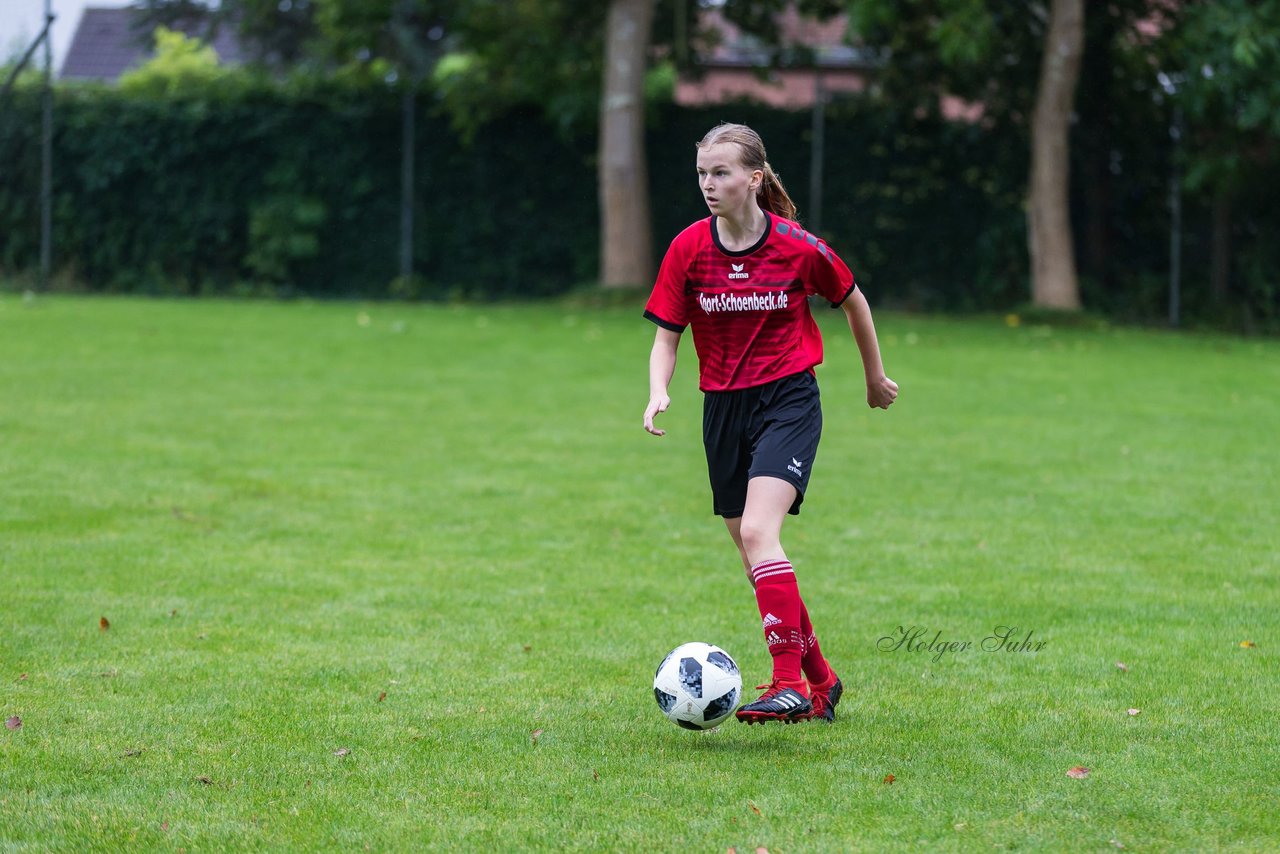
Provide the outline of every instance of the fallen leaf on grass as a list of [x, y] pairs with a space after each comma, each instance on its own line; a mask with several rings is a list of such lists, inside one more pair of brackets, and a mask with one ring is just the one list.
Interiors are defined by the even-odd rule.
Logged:
[[1067, 776], [1077, 779], [1082, 779], [1088, 776], [1091, 769], [1083, 766], [1076, 766], [1069, 769], [1066, 773]]
[[1141, 710], [1136, 708], [1128, 708], [1127, 712], [1129, 716], [1136, 716], [1140, 714]]
[[1128, 671], [1128, 667], [1122, 662], [1116, 662], [1115, 665], [1119, 670], [1126, 672]]
[[212, 785], [213, 783], [212, 779], [207, 776], [201, 775], [196, 778], [197, 782], [206, 785]]
[[523, 651], [527, 653], [531, 652], [532, 648], [532, 645], [528, 644], [524, 644], [526, 645], [523, 645]]
[[5, 724], [6, 728], [12, 730], [16, 730], [22, 727], [24, 722], [16, 715], [6, 719]]
[[749, 800], [748, 805], [751, 811], [758, 816], [762, 816], [762, 812], [754, 802]]
[[592, 771], [593, 780], [598, 782], [600, 778], [597, 770], [593, 768]]
[[27, 680], [29, 674], [24, 672], [20, 674], [17, 681], [21, 682]]
[[1251, 640], [1242, 640], [1239, 645], [1243, 648], [1256, 648], [1256, 643]]
[[166, 820], [161, 823], [160, 828], [163, 832], [167, 832], [169, 828], [169, 824]]
[[542, 729], [537, 729], [532, 732], [530, 737], [532, 743], [536, 745], [538, 740], [539, 736], [543, 734], [544, 730]]
[[893, 774], [887, 774], [882, 781], [883, 784], [892, 784], [896, 779]]
[[174, 618], [178, 615], [178, 611], [175, 607], [175, 609], [172, 609], [169, 615], [170, 618]]
[[383, 702], [388, 694], [384, 691], [382, 691], [377, 698], [377, 702]]
[[351, 749], [343, 747], [333, 752], [333, 755], [340, 757], [346, 756], [351, 753]]
[[100, 631], [107, 631], [110, 627], [110, 622], [105, 616], [101, 616], [99, 624]]
[[135, 749], [130, 749], [125, 751], [122, 755], [122, 757], [132, 757], [140, 755], [143, 751], [139, 748]]

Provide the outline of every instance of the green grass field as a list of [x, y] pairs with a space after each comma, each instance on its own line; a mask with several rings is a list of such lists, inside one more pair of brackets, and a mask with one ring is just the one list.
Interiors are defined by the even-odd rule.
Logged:
[[[22, 723], [0, 731], [0, 850], [513, 850], [744, 851], [1280, 849], [1280, 519], [1280, 342], [1116, 329], [1076, 329], [884, 314], [877, 318], [887, 367], [903, 394], [888, 413], [866, 409], [856, 350], [836, 311], [823, 313], [825, 434], [804, 512], [783, 533], [825, 650], [848, 687], [836, 723], [684, 732], [662, 719], [651, 695], [653, 667], [678, 642], [706, 639], [735, 654], [750, 688], [769, 674], [757, 613], [730, 540], [709, 510], [692, 345], [686, 337], [662, 440], [641, 431], [652, 329], [635, 307], [382, 305], [0, 297], [0, 715]], [[975, 647], [947, 652], [883, 648], [900, 627]], [[1045, 643], [1038, 652], [980, 649], [1001, 625]]]

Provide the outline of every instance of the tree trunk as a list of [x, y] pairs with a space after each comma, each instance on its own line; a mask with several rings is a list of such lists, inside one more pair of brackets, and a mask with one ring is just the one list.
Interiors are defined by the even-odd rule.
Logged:
[[644, 286], [652, 283], [652, 238], [644, 134], [644, 82], [655, 0], [610, 0], [607, 23], [604, 82], [600, 110], [600, 141], [598, 173], [601, 216], [601, 283], [606, 287]]
[[1032, 149], [1028, 204], [1029, 246], [1032, 265], [1032, 301], [1035, 306], [1063, 310], [1079, 310], [1080, 302], [1068, 201], [1069, 154], [1068, 135], [1083, 48], [1083, 0], [1053, 0], [1032, 127]]

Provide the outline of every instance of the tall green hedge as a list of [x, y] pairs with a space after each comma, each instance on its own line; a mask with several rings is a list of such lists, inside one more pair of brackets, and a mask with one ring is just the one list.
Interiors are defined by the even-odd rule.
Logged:
[[[398, 275], [401, 139], [399, 101], [392, 93], [331, 91], [302, 98], [264, 87], [237, 92], [233, 97], [152, 101], [101, 88], [60, 90], [56, 107], [54, 228], [57, 265], [92, 290], [203, 293], [259, 286], [320, 295], [387, 295]], [[509, 114], [468, 145], [428, 112], [417, 140], [415, 271], [428, 291], [449, 292], [457, 288], [497, 293], [551, 293], [589, 278], [595, 268], [595, 189], [586, 149], [549, 135], [532, 112]], [[0, 121], [0, 225], [0, 269], [11, 272], [32, 269], [38, 258], [39, 107], [35, 93], [21, 93]]]
[[[302, 88], [241, 80], [181, 98], [134, 97], [109, 88], [64, 86], [57, 90], [54, 148], [54, 255], [60, 281], [95, 291], [198, 294], [252, 291], [337, 296], [547, 296], [592, 281], [599, 265], [595, 138], [564, 136], [535, 108], [512, 110], [468, 140], [456, 134], [428, 94], [418, 100], [413, 278], [398, 280], [401, 140], [400, 99], [394, 91], [322, 83]], [[828, 108], [821, 234], [847, 259], [872, 299], [921, 308], [993, 308], [1020, 304], [1028, 292], [1022, 188], [1026, 172], [1026, 140], [895, 111], [892, 106], [851, 99]], [[761, 132], [777, 169], [808, 220], [812, 116], [744, 103], [701, 109], [666, 106], [651, 109], [648, 144], [656, 255], [685, 224], [706, 214], [695, 185], [693, 143], [719, 120], [744, 121]], [[1086, 279], [1083, 286], [1090, 306], [1142, 316], [1163, 312], [1167, 254], [1167, 151], [1150, 149], [1150, 135], [1136, 137], [1125, 169], [1117, 172], [1108, 215], [1114, 223], [1114, 276], [1104, 286]], [[0, 113], [0, 275], [30, 276], [39, 262], [39, 93], [19, 87]], [[1275, 253], [1260, 242], [1253, 261], [1239, 266], [1258, 314], [1276, 313]], [[1190, 283], [1207, 271], [1207, 219], [1192, 200], [1189, 204], [1187, 278]], [[1084, 217], [1083, 193], [1074, 194], [1077, 219]]]

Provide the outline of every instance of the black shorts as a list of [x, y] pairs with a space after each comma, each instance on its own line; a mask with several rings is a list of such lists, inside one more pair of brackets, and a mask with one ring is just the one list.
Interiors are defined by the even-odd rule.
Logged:
[[803, 500], [821, 434], [822, 416], [817, 383], [812, 373], [806, 371], [753, 388], [722, 392], [706, 392], [704, 398], [703, 433], [715, 514], [728, 518], [741, 517], [744, 512], [748, 481], [751, 477], [770, 476], [786, 480], [797, 488], [797, 496], [788, 513], [796, 515]]

